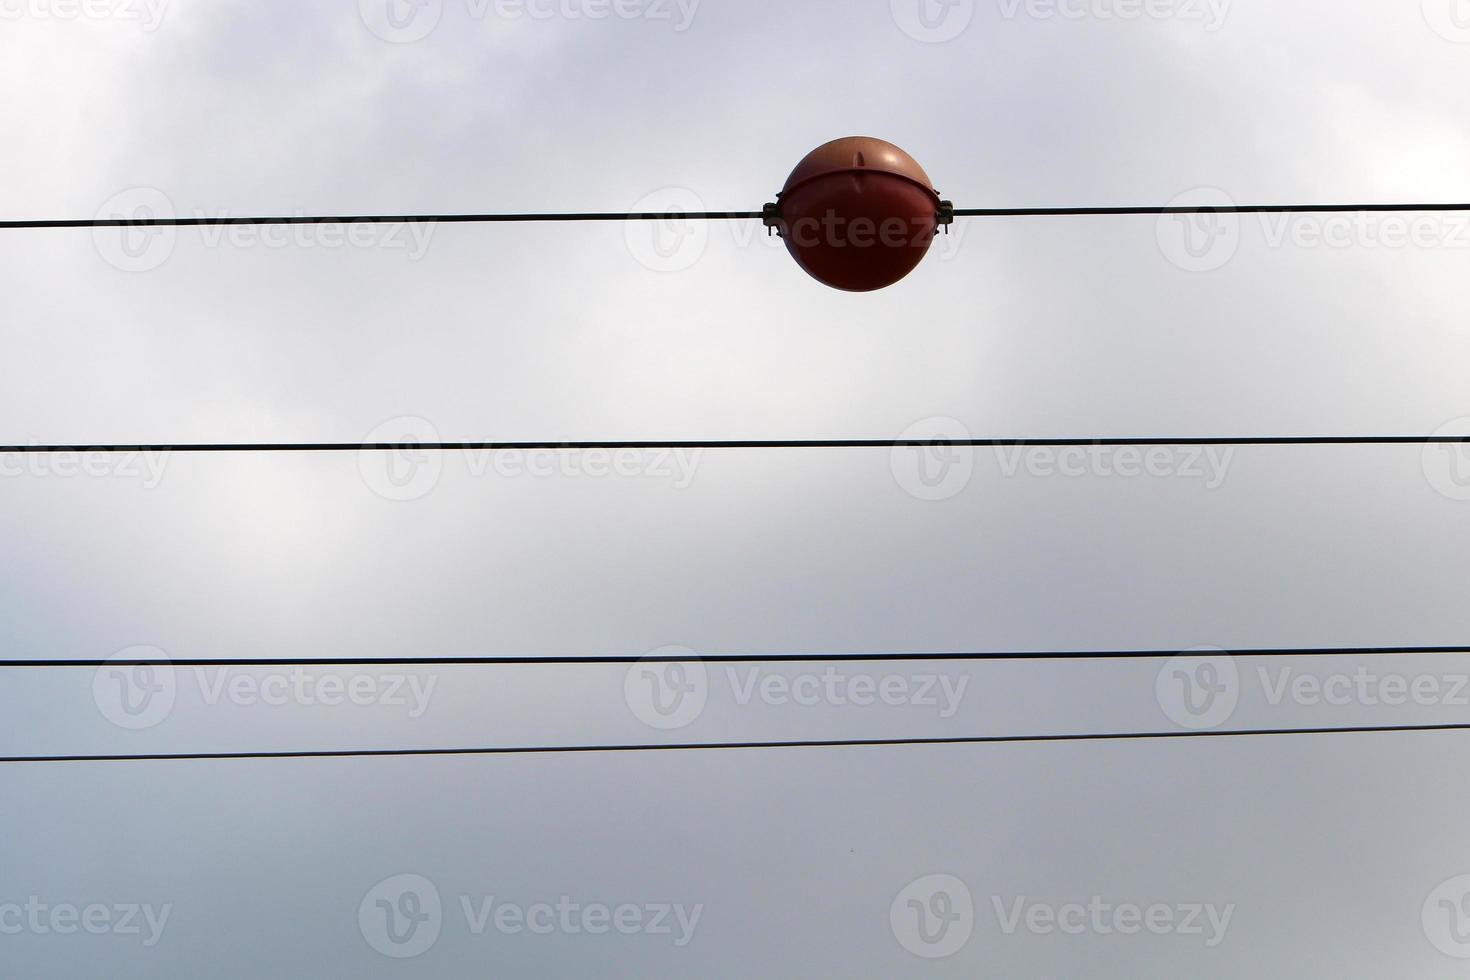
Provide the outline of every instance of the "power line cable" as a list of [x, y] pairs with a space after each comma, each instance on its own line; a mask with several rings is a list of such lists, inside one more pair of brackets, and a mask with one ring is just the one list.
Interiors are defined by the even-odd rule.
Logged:
[[916, 439], [704, 440], [564, 441], [448, 441], [389, 443], [311, 442], [180, 443], [0, 445], [0, 454], [119, 453], [167, 453], [298, 452], [319, 453], [428, 451], [504, 452], [632, 450], [657, 451], [702, 450], [954, 448], [1042, 448], [1209, 447], [1449, 445], [1470, 443], [1470, 434], [1453, 435], [1365, 435], [1311, 436], [1032, 438]]
[[1121, 660], [1163, 660], [1181, 656], [1202, 658], [1228, 656], [1244, 659], [1265, 658], [1356, 656], [1470, 655], [1470, 646], [1364, 646], [1348, 647], [1095, 651], [1034, 651], [783, 654], [672, 654], [595, 656], [315, 658], [149, 659], [0, 659], [0, 669], [137, 667], [148, 666], [169, 668], [236, 667], [513, 666], [540, 666], [629, 665], [643, 663], [695, 663], [718, 664], [759, 663], [858, 663]]
[[955, 217], [1028, 217], [1229, 214], [1334, 213], [1470, 212], [1470, 203], [1383, 204], [1315, 204], [1192, 206], [1063, 207], [1059, 208], [985, 208], [955, 209]]
[[[388, 444], [302, 443], [65, 446], [57, 445], [0, 447], [0, 453], [125, 452], [355, 452], [417, 450], [490, 450], [494, 451], [660, 449], [750, 449], [819, 448], [1255, 446], [1449, 444], [1470, 442], [1470, 436], [1335, 436], [1111, 439], [827, 440], [769, 440], [681, 442], [429, 443]], [[1466, 731], [1470, 725], [1424, 725], [1188, 732], [1151, 732], [957, 738], [567, 746], [244, 753], [206, 753], [0, 757], [2, 763], [163, 761], [485, 755], [1030, 743], [1373, 733]], [[0, 229], [130, 228], [361, 223], [475, 223], [688, 220], [756, 220], [767, 216], [761, 211], [671, 212], [300, 216], [243, 217], [225, 216], [12, 220], [0, 222]], [[1267, 205], [956, 209], [956, 217], [1124, 216], [1128, 215], [1470, 211], [1470, 204], [1359, 204], [1351, 205]], [[942, 660], [1159, 658], [1177, 656], [1179, 652], [1133, 651], [1108, 653], [839, 655], [697, 658], [709, 662], [908, 660]], [[178, 661], [173, 666], [407, 664], [427, 665], [676, 662], [679, 658], [642, 657], [638, 658], [458, 658], [351, 660]], [[1463, 648], [1401, 647], [1238, 651], [1239, 656], [1435, 654], [1465, 652]], [[128, 661], [16, 661], [0, 662], [5, 667], [96, 667]]]
[[217, 761], [475, 756], [585, 754], [791, 749], [810, 748], [850, 748], [1041, 743], [1067, 743], [1364, 734], [1457, 732], [1470, 731], [1470, 724], [1362, 726], [1330, 728], [1287, 728], [1211, 731], [1142, 732], [924, 738], [816, 740], [710, 743], [627, 744], [431, 749], [388, 749], [199, 753], [158, 753], [115, 755], [0, 756], [0, 764]]
[[[767, 216], [763, 210], [749, 211], [658, 212], [472, 213], [376, 215], [212, 216], [61, 219], [25, 219], [0, 221], [0, 229], [63, 229], [117, 227], [187, 227], [244, 225], [296, 225], [370, 223], [503, 223], [683, 220], [760, 220]], [[1019, 217], [1290, 213], [1369, 213], [1470, 211], [1470, 203], [1429, 203], [1407, 204], [1381, 203], [1377, 204], [1300, 204], [1266, 205], [985, 208], [955, 209], [955, 217]]]
[[504, 213], [312, 216], [216, 216], [14, 220], [0, 221], [0, 229], [25, 229], [185, 227], [247, 225], [388, 224], [425, 224], [635, 221], [668, 220], [729, 220], [762, 219], [761, 211], [658, 212]]

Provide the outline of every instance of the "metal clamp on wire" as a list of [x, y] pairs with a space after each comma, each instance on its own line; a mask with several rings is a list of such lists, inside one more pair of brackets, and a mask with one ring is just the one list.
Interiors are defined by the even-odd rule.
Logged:
[[766, 203], [762, 209], [762, 218], [764, 226], [768, 228], [768, 237], [772, 234], [781, 236], [780, 228], [781, 220], [780, 204], [776, 203]]

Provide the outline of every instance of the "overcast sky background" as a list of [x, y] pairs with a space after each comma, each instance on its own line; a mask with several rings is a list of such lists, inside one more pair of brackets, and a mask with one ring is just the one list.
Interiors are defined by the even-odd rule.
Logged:
[[[1111, 743], [419, 759], [0, 766], [0, 978], [736, 976], [1460, 977], [1470, 953], [1470, 842], [1461, 734], [1414, 734]], [[1415, 216], [1364, 223], [1242, 219], [1215, 230], [1146, 218], [962, 219], [909, 280], [875, 295], [844, 295], [813, 283], [756, 224], [448, 226], [272, 241], [204, 232], [0, 231], [0, 443], [662, 439], [1284, 435], [1470, 432], [1470, 222]], [[577, 3], [542, 18], [455, 0], [418, 7], [373, 0], [177, 0], [165, 6], [0, 0], [0, 215], [391, 213], [761, 207], [807, 150], [839, 135], [876, 134], [909, 149], [957, 206], [1445, 201], [1470, 198], [1470, 9], [1461, 0], [1013, 4], [998, 0], [919, 7], [918, 0], [627, 2], [637, 16], [591, 19]], [[754, 451], [626, 460], [623, 475], [563, 469], [569, 457], [434, 456], [409, 470], [376, 455], [0, 459], [0, 637], [6, 657], [33, 659], [640, 655], [675, 645], [700, 654], [1099, 650], [1461, 644], [1470, 633], [1470, 460], [1416, 447], [1243, 449], [1209, 458], [1171, 452], [1131, 477], [1128, 460], [965, 454], [925, 484], [918, 453]], [[842, 679], [933, 686], [939, 704], [798, 704], [740, 692], [821, 669], [708, 666], [697, 715], [650, 727], [637, 666], [326, 671], [382, 695], [374, 704], [262, 703], [248, 693], [272, 671], [170, 671], [155, 715], [120, 716], [111, 685], [148, 678], [94, 670], [0, 671], [0, 755], [866, 738], [1182, 730], [1169, 664], [1041, 661], [846, 665]], [[1470, 656], [1212, 661], [1236, 676], [1223, 728], [1470, 723]], [[692, 936], [473, 933], [460, 904], [495, 901], [701, 907]], [[1004, 931], [995, 904], [1089, 902], [1232, 908], [1225, 934]], [[374, 902], [404, 874], [431, 882], [443, 905], [435, 942], [383, 956]], [[53, 905], [170, 908], [156, 945], [118, 929], [66, 935], [6, 915], [32, 897]], [[946, 958], [901, 924], [912, 882], [933, 912], [934, 874], [963, 880], [975, 907]], [[1335, 705], [1272, 692], [1303, 673], [1322, 682], [1363, 668], [1371, 686]], [[1418, 703], [1381, 704], [1385, 674], [1440, 692]]]

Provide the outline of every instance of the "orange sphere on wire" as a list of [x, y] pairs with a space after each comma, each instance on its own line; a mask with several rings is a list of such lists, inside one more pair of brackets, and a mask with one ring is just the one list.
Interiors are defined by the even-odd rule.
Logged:
[[863, 292], [884, 288], [904, 278], [922, 261], [936, 234], [944, 204], [925, 171], [909, 154], [886, 140], [868, 137], [848, 137], [827, 143], [806, 156], [789, 177], [767, 222], [778, 229], [791, 255], [808, 274], [827, 285], [846, 291]]

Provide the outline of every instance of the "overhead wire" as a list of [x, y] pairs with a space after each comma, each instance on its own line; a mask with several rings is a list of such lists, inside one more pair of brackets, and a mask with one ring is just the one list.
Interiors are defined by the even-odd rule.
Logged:
[[1470, 732], [1470, 724], [1441, 724], [1185, 731], [982, 736], [938, 738], [852, 739], [685, 743], [601, 744], [550, 746], [514, 746], [462, 748], [423, 748], [246, 752], [146, 753], [103, 755], [0, 756], [0, 764], [164, 762], [500, 756], [513, 755], [550, 755], [755, 750], [859, 748], [1144, 741], [1370, 734]]

